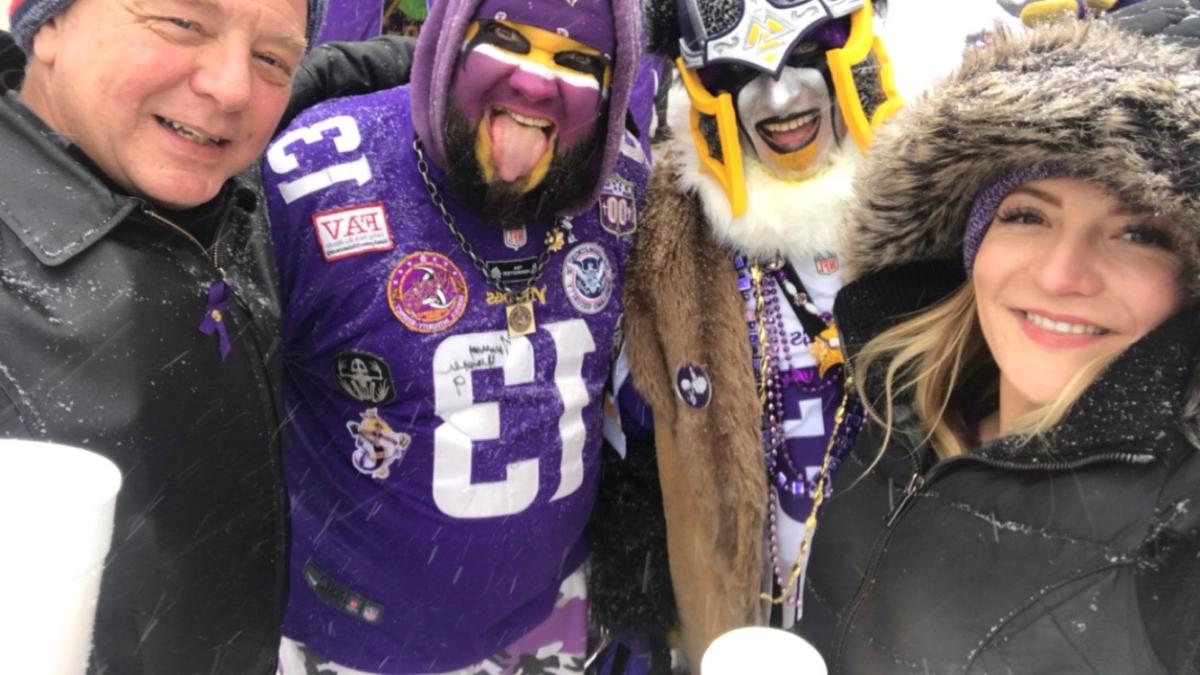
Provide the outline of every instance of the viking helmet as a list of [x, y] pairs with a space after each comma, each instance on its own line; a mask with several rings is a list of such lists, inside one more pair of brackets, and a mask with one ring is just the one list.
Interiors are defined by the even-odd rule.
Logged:
[[[676, 58], [676, 64], [692, 104], [690, 128], [703, 165], [723, 185], [735, 217], [746, 210], [746, 194], [736, 114], [732, 94], [708, 89], [696, 72], [702, 67], [723, 64], [738, 65], [777, 77], [786, 65], [788, 56], [797, 43], [821, 34], [836, 37], [825, 52], [836, 99], [851, 136], [861, 149], [869, 145], [875, 129], [902, 105], [894, 87], [891, 63], [880, 39], [875, 32], [872, 0], [666, 0], [676, 4], [677, 45], [662, 45]], [[661, 34], [669, 34], [671, 27], [655, 26]]]

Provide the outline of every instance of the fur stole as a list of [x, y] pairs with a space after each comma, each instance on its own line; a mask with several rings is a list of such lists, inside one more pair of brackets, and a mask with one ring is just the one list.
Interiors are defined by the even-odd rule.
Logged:
[[[713, 238], [697, 196], [679, 191], [676, 156], [660, 154], [646, 192], [646, 207], [627, 267], [625, 294], [626, 345], [634, 383], [653, 408], [658, 469], [661, 477], [669, 563], [686, 654], [694, 666], [711, 640], [729, 629], [761, 622], [759, 596], [763, 567], [762, 535], [767, 502], [767, 489], [759, 436], [761, 413], [752, 369], [747, 327], [729, 251]], [[711, 397], [708, 407], [689, 407], [676, 392], [676, 374], [688, 365], [701, 367], [709, 378]]]

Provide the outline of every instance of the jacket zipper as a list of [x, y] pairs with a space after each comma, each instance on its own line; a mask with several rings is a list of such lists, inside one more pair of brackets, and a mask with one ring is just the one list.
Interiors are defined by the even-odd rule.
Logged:
[[189, 231], [167, 218], [161, 215], [145, 202], [139, 200], [142, 212], [153, 219], [168, 226], [191, 242], [198, 248], [219, 274], [223, 281], [225, 277], [225, 272], [219, 263], [219, 243], [221, 239], [221, 232], [224, 227], [224, 218], [218, 225], [211, 252]]
[[[851, 623], [862, 603], [866, 584], [873, 577], [894, 532], [894, 528], [917, 496], [937, 478], [956, 466], [967, 463], [974, 463], [1016, 471], [1068, 471], [1099, 463], [1116, 462], [1135, 464], [1148, 464], [1156, 458], [1153, 454], [1139, 453], [1105, 453], [1070, 462], [1018, 462], [993, 459], [976, 455], [964, 455], [939, 462], [922, 475], [916, 458], [912, 457], [913, 473], [901, 497], [885, 518], [884, 532], [877, 538], [849, 610], [842, 621], [834, 654], [834, 666], [840, 662]], [[835, 672], [836, 668], [831, 667], [831, 672]]]
[[[220, 218], [213, 241], [211, 252], [190, 232], [178, 224], [156, 212], [147, 202], [139, 199], [140, 208], [144, 214], [177, 232], [195, 245], [212, 265], [223, 283], [229, 288], [234, 300], [249, 315], [253, 314], [233, 285], [227, 282], [225, 270], [220, 266], [220, 249], [219, 245], [226, 218]], [[280, 533], [279, 544], [276, 548], [277, 561], [286, 561], [290, 535], [290, 531], [287, 525], [286, 504], [277, 499], [276, 507], [281, 515], [277, 520], [276, 527]], [[275, 395], [270, 383], [270, 376], [265, 366], [266, 362], [261, 347], [257, 342], [256, 336], [249, 341], [254, 344], [258, 362], [264, 364], [262, 378], [267, 383], [269, 404], [267, 418], [278, 420], [274, 404]], [[279, 598], [286, 596], [287, 572], [284, 566], [279, 573], [280, 580], [277, 590]], [[282, 467], [271, 452], [271, 458], [276, 470], [276, 474], [282, 481]], [[276, 493], [285, 492], [287, 486], [283, 483], [278, 483]], [[280, 607], [277, 614], [281, 623], [283, 609]], [[257, 331], [251, 330], [249, 335], [257, 336]]]

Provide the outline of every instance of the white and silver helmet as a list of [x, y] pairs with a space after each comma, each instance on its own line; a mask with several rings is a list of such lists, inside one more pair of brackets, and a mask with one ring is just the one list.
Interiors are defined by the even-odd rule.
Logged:
[[875, 129], [902, 105], [894, 85], [890, 60], [875, 30], [874, 9], [881, 0], [661, 0], [659, 11], [648, 11], [652, 30], [652, 48], [674, 59], [691, 102], [691, 131], [704, 167], [724, 186], [734, 217], [746, 212], [746, 195], [736, 109], [731, 93], [704, 75], [723, 65], [779, 78], [796, 46], [804, 42], [817, 42], [824, 53], [833, 92], [850, 136], [861, 149], [869, 145]]

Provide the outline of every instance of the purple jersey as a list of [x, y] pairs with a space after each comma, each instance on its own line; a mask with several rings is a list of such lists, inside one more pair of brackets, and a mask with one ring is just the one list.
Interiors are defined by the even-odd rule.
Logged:
[[[561, 581], [579, 567], [587, 553], [583, 533], [595, 493], [602, 421], [601, 403], [621, 309], [621, 277], [648, 171], [636, 139], [627, 139], [614, 175], [607, 177], [600, 204], [566, 221], [565, 247], [550, 257], [532, 292], [537, 330], [526, 338], [508, 336], [504, 301], [451, 238], [416, 169], [408, 87], [322, 104], [300, 115], [269, 149], [263, 171], [286, 309], [284, 332], [287, 471], [293, 514], [291, 595], [283, 632], [337, 663], [370, 672], [399, 673], [444, 671], [481, 661], [520, 637], [551, 613]], [[437, 167], [429, 166], [455, 222], [492, 273], [518, 279], [542, 251], [552, 223], [529, 223], [526, 230], [504, 231], [480, 221], [451, 198]]]

